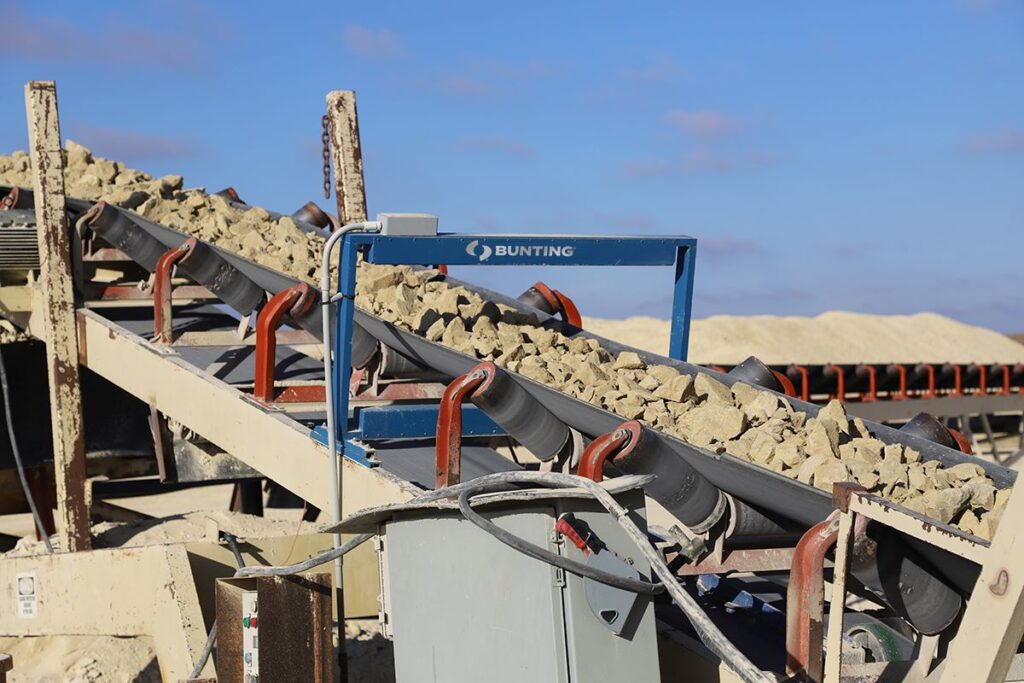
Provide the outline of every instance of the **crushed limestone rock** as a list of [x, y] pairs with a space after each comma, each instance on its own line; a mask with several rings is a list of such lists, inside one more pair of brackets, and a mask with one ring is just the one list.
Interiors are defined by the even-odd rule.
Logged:
[[[873, 493], [985, 539], [991, 538], [1008, 499], [1007, 490], [997, 490], [980, 466], [968, 462], [948, 469], [933, 461], [922, 463], [916, 450], [874, 439], [860, 419], [850, 420], [839, 401], [832, 401], [812, 419], [776, 394], [738, 383], [730, 388], [708, 374], [684, 375], [671, 366], [649, 365], [633, 350], [613, 355], [593, 339], [569, 338], [557, 331], [543, 328], [535, 317], [505, 305], [488, 301], [463, 287], [448, 285], [435, 270], [361, 263], [357, 285], [356, 305], [384, 320], [481, 360], [486, 360], [608, 410], [626, 419], [637, 419], [685, 441], [717, 453], [727, 453], [828, 492], [838, 481], [856, 481]], [[318, 281], [323, 237], [303, 230], [289, 217], [274, 217], [262, 208], [236, 205], [200, 189], [185, 189], [181, 176], [154, 177], [93, 155], [88, 149], [68, 141], [68, 196], [108, 201], [133, 210], [154, 221], [191, 234], [268, 267], [314, 284]], [[0, 157], [0, 184], [30, 186], [28, 157], [24, 152]]]

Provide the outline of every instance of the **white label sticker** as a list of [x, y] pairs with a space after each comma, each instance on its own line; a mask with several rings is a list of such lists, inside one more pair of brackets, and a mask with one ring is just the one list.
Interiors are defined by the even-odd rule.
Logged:
[[257, 683], [259, 679], [258, 616], [258, 608], [257, 593], [253, 591], [247, 591], [242, 594], [242, 630], [243, 652], [243, 674], [245, 683]]
[[24, 619], [33, 619], [37, 617], [38, 613], [38, 586], [35, 572], [16, 573], [16, 598], [17, 602], [16, 607], [18, 617]]

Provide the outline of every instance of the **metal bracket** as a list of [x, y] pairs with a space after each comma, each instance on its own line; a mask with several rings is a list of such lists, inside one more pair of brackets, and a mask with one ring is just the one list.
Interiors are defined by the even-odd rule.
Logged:
[[253, 395], [256, 400], [266, 403], [273, 402], [275, 395], [274, 382], [277, 340], [276, 333], [286, 312], [298, 316], [309, 310], [315, 301], [314, 291], [305, 282], [293, 286], [273, 296], [259, 313], [256, 328], [255, 374]]
[[154, 314], [154, 341], [158, 343], [169, 344], [173, 341], [173, 319], [172, 286], [171, 281], [173, 270], [175, 265], [192, 253], [197, 243], [196, 238], [191, 237], [178, 247], [168, 250], [158, 260], [154, 274], [153, 294]]

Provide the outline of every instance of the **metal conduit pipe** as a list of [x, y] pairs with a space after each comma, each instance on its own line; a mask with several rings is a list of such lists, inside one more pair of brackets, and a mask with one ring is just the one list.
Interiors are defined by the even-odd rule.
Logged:
[[[336, 524], [341, 521], [341, 496], [342, 484], [340, 476], [341, 469], [338, 460], [337, 427], [335, 423], [335, 411], [332, 360], [333, 347], [331, 341], [331, 317], [328, 313], [332, 296], [331, 257], [335, 247], [347, 234], [357, 231], [380, 231], [381, 224], [377, 221], [364, 221], [345, 225], [335, 232], [326, 240], [321, 265], [320, 306], [314, 308], [320, 309], [321, 337], [324, 345], [323, 362], [326, 410], [326, 427], [328, 439], [328, 460], [332, 491], [331, 509], [332, 521]], [[334, 576], [335, 586], [342, 586], [342, 566], [340, 557], [335, 561]], [[333, 540], [336, 547], [341, 545], [341, 533], [334, 533]], [[348, 392], [348, 386], [343, 389]]]
[[247, 315], [263, 301], [265, 292], [262, 288], [243, 274], [204, 242], [196, 240], [190, 253], [177, 263], [179, 268], [195, 281], [205, 286], [214, 294], [242, 315]]
[[79, 220], [79, 225], [85, 225], [105, 240], [151, 272], [155, 271], [158, 259], [167, 251], [167, 246], [142, 229], [123, 212], [101, 200], [86, 212]]
[[582, 438], [554, 415], [540, 402], [510, 377], [508, 373], [488, 361], [476, 367], [486, 371], [486, 380], [469, 396], [470, 400], [508, 433], [541, 460], [545, 461], [575, 456], [582, 450]]

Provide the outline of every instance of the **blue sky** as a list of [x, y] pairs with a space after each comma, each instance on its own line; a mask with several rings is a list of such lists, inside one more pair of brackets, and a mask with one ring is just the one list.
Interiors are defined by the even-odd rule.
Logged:
[[[1024, 2], [1017, 0], [933, 0], [928, 2], [816, 3], [372, 3], [26, 2], [0, 1], [5, 26], [0, 54], [0, 151], [26, 147], [22, 86], [30, 78], [57, 80], [64, 134], [103, 153], [155, 174], [182, 173], [190, 186], [235, 186], [248, 202], [288, 211], [320, 195], [319, 122], [327, 90], [349, 88], [357, 90], [370, 211], [422, 211], [440, 215], [442, 229], [469, 232], [571, 232], [689, 234], [699, 239], [695, 311], [700, 317], [719, 313], [809, 315], [832, 309], [885, 313], [935, 311], [1005, 331], [1024, 331]], [[564, 269], [541, 271], [478, 268], [456, 274], [513, 294], [540, 278], [574, 296], [585, 314], [616, 318], [636, 314], [668, 316], [672, 276], [667, 269]]]

